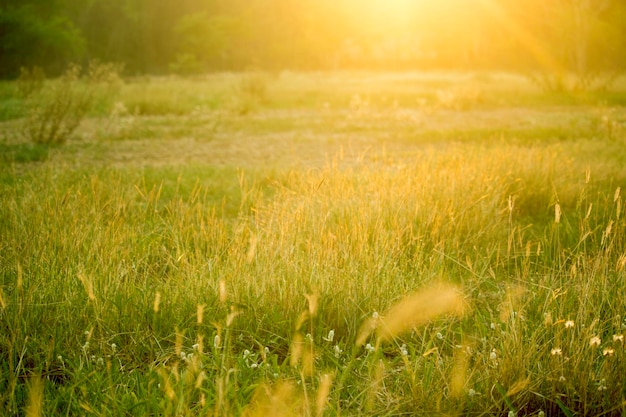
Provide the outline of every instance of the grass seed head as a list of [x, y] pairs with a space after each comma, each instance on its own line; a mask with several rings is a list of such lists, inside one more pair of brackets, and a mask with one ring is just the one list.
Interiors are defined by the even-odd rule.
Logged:
[[377, 335], [381, 341], [390, 341], [406, 331], [423, 324], [441, 315], [448, 314], [456, 316], [462, 316], [465, 311], [465, 303], [462, 295], [459, 289], [455, 286], [442, 284], [431, 286], [406, 297], [390, 308], [382, 320], [382, 322], [377, 328]]
[[39, 376], [35, 376], [31, 378], [28, 388], [28, 401], [25, 412], [26, 417], [38, 417], [42, 415], [42, 406], [44, 395], [44, 382]]
[[316, 411], [316, 417], [322, 417], [324, 413], [324, 410], [327, 404], [330, 391], [333, 381], [335, 374], [334, 372], [332, 373], [326, 373], [321, 376], [318, 390], [317, 392], [315, 405]]
[[161, 296], [160, 292], [156, 291], [153, 306], [153, 311], [156, 313], [158, 313], [161, 299]]

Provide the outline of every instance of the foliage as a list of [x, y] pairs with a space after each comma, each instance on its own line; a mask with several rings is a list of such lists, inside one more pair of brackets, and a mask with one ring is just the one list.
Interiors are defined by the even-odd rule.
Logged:
[[111, 93], [112, 89], [120, 82], [115, 65], [92, 62], [89, 67], [85, 77], [81, 77], [81, 67], [76, 65], [70, 65], [62, 77], [56, 80], [46, 82], [42, 71], [37, 68], [31, 70], [22, 69], [20, 78], [17, 84], [19, 93], [22, 97], [25, 115], [22, 126], [23, 134], [34, 143], [43, 144], [60, 144], [66, 141], [97, 102]]
[[387, 8], [382, 1], [326, 0], [205, 1], [199, 0], [93, 0], [86, 3], [76, 0], [46, 2], [26, 0], [19, 6], [4, 6], [0, 15], [0, 54], [4, 63], [0, 77], [16, 77], [20, 67], [39, 65], [49, 74], [59, 75], [68, 62], [84, 62], [92, 57], [107, 62], [124, 62], [131, 73], [174, 73], [184, 75], [221, 70], [242, 70], [253, 67], [269, 70], [296, 69], [369, 69], [480, 68], [521, 71], [537, 74], [541, 87], [548, 89], [590, 89], [610, 87], [614, 77], [626, 67], [622, 51], [626, 40], [626, 3], [614, 0], [590, 1], [529, 1], [524, 3], [508, 0], [479, 1], [399, 2]]
[[0, 6], [0, 54], [3, 63], [0, 67], [0, 78], [14, 78], [18, 76], [20, 67], [28, 67], [39, 66], [50, 72], [59, 72], [69, 62], [79, 58], [85, 53], [86, 43], [79, 27], [68, 17], [62, 14], [60, 9], [47, 10], [47, 7], [35, 5], [30, 2], [20, 2], [20, 5], [8, 5]]

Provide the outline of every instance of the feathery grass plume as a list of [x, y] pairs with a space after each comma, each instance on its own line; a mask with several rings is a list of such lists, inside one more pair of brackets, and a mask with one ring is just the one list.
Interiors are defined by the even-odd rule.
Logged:
[[161, 296], [160, 292], [156, 291], [153, 306], [153, 311], [156, 313], [158, 313], [161, 299]]
[[167, 398], [172, 401], [176, 398], [176, 394], [173, 388], [170, 380], [170, 376], [167, 371], [164, 367], [160, 367], [156, 369], [157, 374], [161, 377], [162, 382], [160, 385]]
[[181, 355], [183, 344], [183, 334], [177, 329], [176, 328], [175, 337], [175, 344], [174, 349], [175, 347], [175, 353], [177, 357], [180, 357]]
[[294, 334], [291, 345], [290, 352], [290, 365], [293, 367], [297, 366], [301, 360], [304, 346], [304, 338], [301, 332], [299, 331]]
[[355, 346], [359, 347], [363, 346], [372, 333], [376, 329], [379, 324], [380, 318], [377, 313], [369, 317], [362, 323], [360, 327], [355, 341]]
[[296, 417], [307, 414], [304, 413], [301, 395], [298, 394], [293, 384], [285, 381], [277, 383], [274, 387], [267, 384], [262, 384], [255, 390], [252, 400], [244, 409], [242, 413], [242, 417], [263, 417], [267, 416], [284, 417]]
[[525, 390], [529, 385], [531, 381], [531, 379], [529, 375], [527, 378], [518, 380], [513, 384], [510, 387], [507, 391], [506, 394], [507, 397], [511, 397]]
[[455, 286], [447, 284], [440, 284], [430, 286], [404, 298], [389, 309], [382, 319], [382, 323], [377, 328], [377, 335], [380, 341], [387, 342], [392, 340], [406, 331], [425, 323], [434, 318], [441, 315], [448, 314], [456, 316], [461, 316], [465, 313], [466, 307], [461, 291]]
[[44, 394], [44, 381], [37, 375], [32, 377], [28, 386], [28, 401], [25, 412], [25, 417], [38, 417], [42, 415], [42, 409]]
[[219, 284], [219, 299], [220, 303], [224, 304], [225, 303], [227, 299], [227, 295], [226, 284], [224, 280], [220, 280], [218, 286]]
[[308, 304], [308, 308], [309, 314], [311, 318], [315, 316], [317, 312], [318, 302], [318, 298], [319, 298], [317, 294], [306, 294], [305, 297], [307, 300]]
[[197, 307], [197, 324], [202, 324], [205, 305], [203, 304], [198, 304]]
[[92, 277], [87, 277], [83, 274], [79, 272], [78, 277], [78, 278], [82, 284], [87, 294], [90, 301], [95, 301], [96, 299], [93, 288], [93, 279], [90, 278]]
[[454, 398], [460, 398], [465, 392], [465, 387], [467, 379], [467, 373], [469, 366], [469, 356], [465, 349], [459, 349], [455, 351], [453, 359], [453, 364], [450, 376], [450, 395]]
[[561, 215], [562, 215], [561, 208], [559, 203], [556, 203], [555, 206], [555, 222], [556, 224], [560, 223]]
[[385, 362], [381, 359], [376, 363], [367, 395], [365, 406], [365, 411], [371, 411], [374, 409], [378, 396], [385, 374], [386, 369]]
[[324, 413], [324, 410], [328, 402], [328, 398], [335, 374], [335, 372], [330, 373], [326, 373], [321, 376], [319, 385], [316, 397], [315, 407], [316, 413], [316, 417], [322, 417]]
[[315, 351], [313, 343], [310, 339], [305, 344], [302, 357], [302, 371], [304, 376], [311, 377], [314, 375], [315, 365]]

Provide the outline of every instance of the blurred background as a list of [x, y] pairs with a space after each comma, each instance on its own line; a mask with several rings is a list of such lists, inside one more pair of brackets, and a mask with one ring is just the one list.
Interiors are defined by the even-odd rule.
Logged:
[[0, 78], [17, 78], [21, 67], [39, 66], [50, 76], [60, 74], [69, 62], [82, 63], [94, 60], [124, 64], [125, 74], [170, 74], [191, 75], [214, 71], [267, 70], [338, 70], [342, 69], [409, 70], [435, 69], [573, 72], [584, 78], [598, 73], [617, 74], [626, 67], [626, 2], [612, 0], [245, 0], [0, 0]]

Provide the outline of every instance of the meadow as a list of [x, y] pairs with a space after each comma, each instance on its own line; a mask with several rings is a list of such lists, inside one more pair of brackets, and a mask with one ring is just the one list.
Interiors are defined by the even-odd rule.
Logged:
[[0, 83], [0, 414], [34, 416], [401, 416], [617, 416], [626, 414], [626, 237], [623, 190], [626, 180], [626, 84], [617, 83], [611, 92], [546, 94], [522, 76], [497, 73], [282, 73], [217, 74], [192, 78], [128, 78], [90, 113], [63, 145], [33, 144], [25, 138], [15, 82]]

